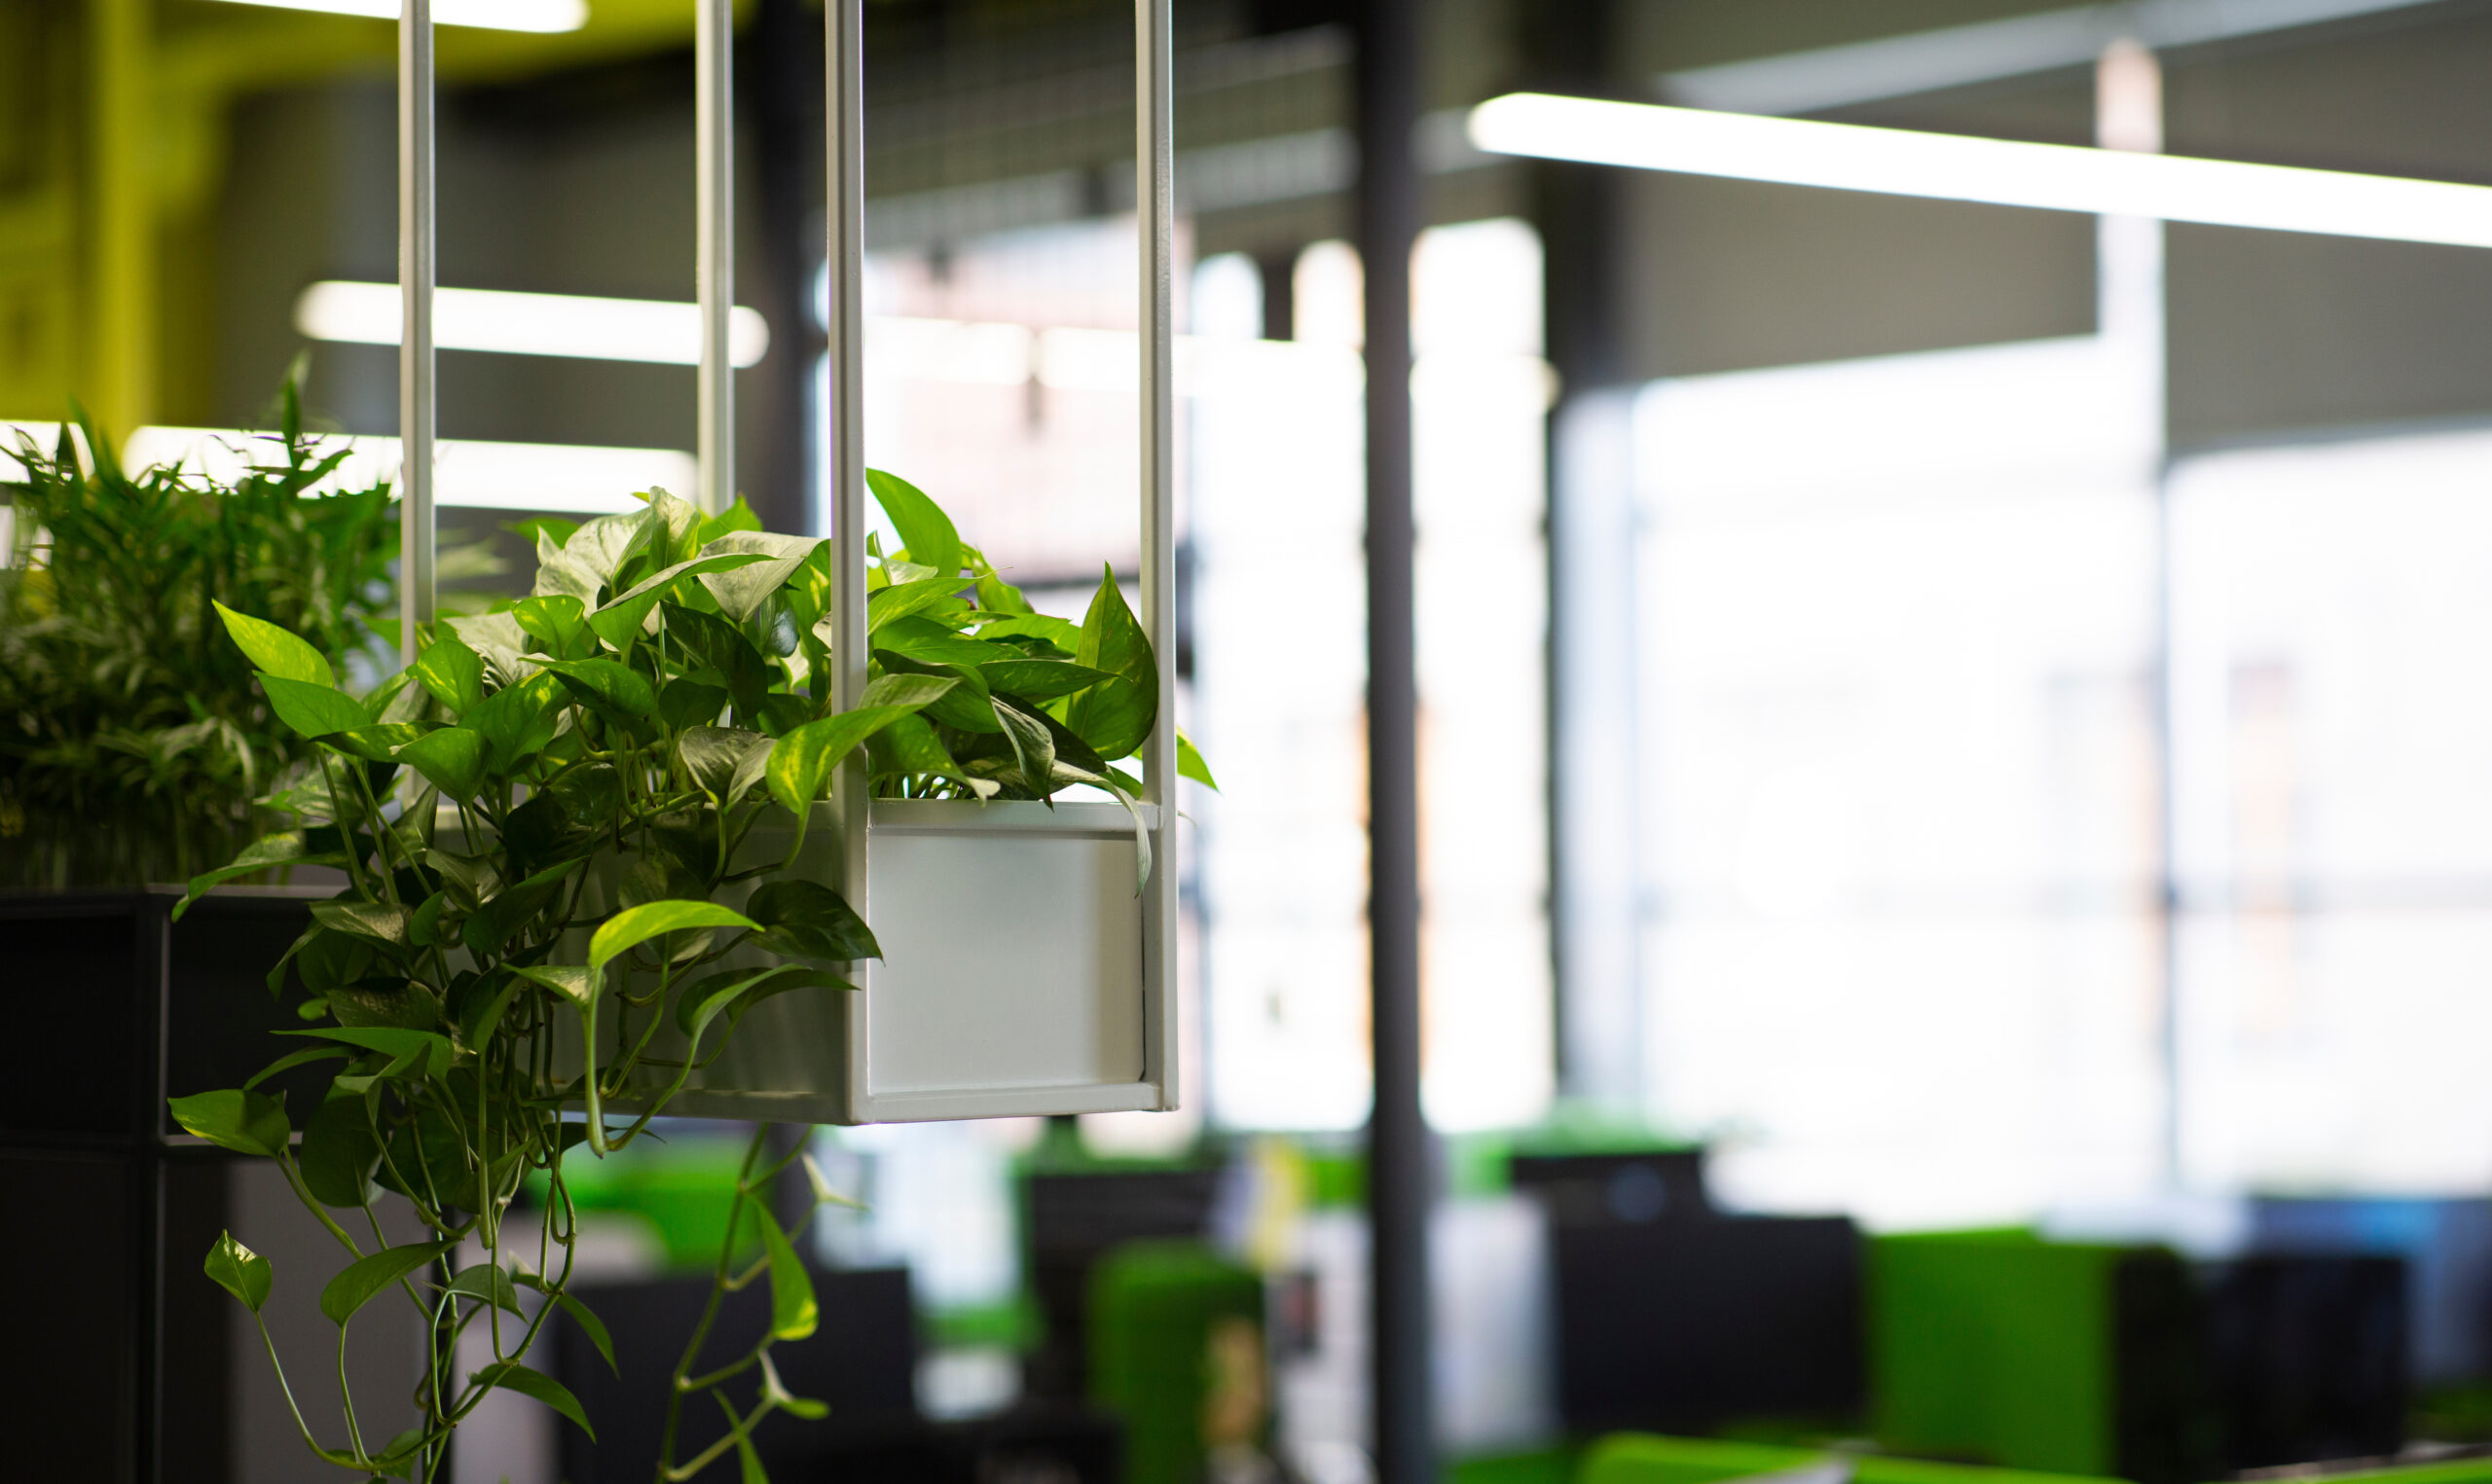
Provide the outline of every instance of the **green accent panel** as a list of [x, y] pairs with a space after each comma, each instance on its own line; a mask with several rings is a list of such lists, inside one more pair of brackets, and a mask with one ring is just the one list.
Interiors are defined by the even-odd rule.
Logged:
[[2027, 1470], [1986, 1467], [1883, 1456], [1863, 1456], [1854, 1460], [1853, 1484], [2120, 1484], [2115, 1480]]
[[1043, 1321], [1033, 1298], [1024, 1293], [1005, 1302], [922, 1311], [921, 1334], [929, 1344], [946, 1348], [992, 1347], [1023, 1352], [1035, 1345], [1043, 1330]]
[[1112, 1250], [1093, 1271], [1089, 1293], [1090, 1386], [1093, 1399], [1123, 1417], [1127, 1429], [1126, 1484], [1198, 1484], [1204, 1472], [1203, 1422], [1211, 1377], [1210, 1347], [1215, 1323], [1225, 1319], [1243, 1319], [1261, 1329], [1264, 1297], [1257, 1276], [1192, 1242], [1134, 1243]]
[[1539, 1124], [1513, 1133], [1512, 1153], [1533, 1155], [1598, 1154], [1633, 1154], [1657, 1152], [1680, 1152], [1699, 1147], [1698, 1141], [1674, 1138], [1638, 1119], [1621, 1116], [1612, 1110], [1561, 1103]]
[[1803, 1467], [1823, 1456], [1814, 1451], [1756, 1444], [1689, 1439], [1624, 1432], [1606, 1437], [1594, 1444], [1576, 1477], [1576, 1484], [1703, 1484]]
[[1567, 1484], [1574, 1475], [1575, 1455], [1571, 1449], [1552, 1448], [1522, 1453], [1479, 1457], [1454, 1462], [1445, 1474], [1448, 1484]]
[[[1809, 1466], [1830, 1457], [1822, 1451], [1628, 1433], [1603, 1438], [1593, 1447], [1574, 1484], [1716, 1484], [1723, 1480], [1785, 1472]], [[2110, 1480], [2082, 1479], [2061, 1474], [1972, 1466], [1880, 1455], [1851, 1455], [1852, 1484], [2116, 1484]], [[2416, 1482], [2420, 1484], [2478, 1484], [2475, 1476]]]
[[1452, 1198], [1486, 1198], [1505, 1194], [1511, 1189], [1510, 1167], [1513, 1140], [1507, 1136], [1490, 1133], [1448, 1136], [1443, 1141], [1447, 1171], [1446, 1194]]
[[[2023, 1230], [1885, 1236], [1871, 1242], [1868, 1295], [1874, 1432], [1886, 1449], [1974, 1458], [2008, 1467], [2099, 1476], [2111, 1474], [2116, 1466], [2113, 1274], [2128, 1249], [2112, 1246], [2047, 1243]], [[1924, 1484], [1901, 1477], [1887, 1484]]]
[[1363, 1158], [1353, 1153], [1335, 1153], [1309, 1150], [1305, 1161], [1310, 1182], [1309, 1205], [1317, 1209], [1333, 1209], [1364, 1206], [1366, 1197], [1366, 1167]]

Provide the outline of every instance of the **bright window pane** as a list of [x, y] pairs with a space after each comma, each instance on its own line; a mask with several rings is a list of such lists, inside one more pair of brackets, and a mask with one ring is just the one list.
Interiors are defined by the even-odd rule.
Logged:
[[2186, 1172], [2199, 1181], [2397, 1189], [2474, 1187], [2492, 1174], [2492, 1097], [2469, 1053], [2492, 1026], [2492, 693], [2479, 682], [2492, 654], [2492, 505], [2484, 495], [2492, 434], [2474, 432], [2226, 452], [2183, 461], [2172, 477], [2178, 837], [2184, 902], [2182, 1087]]
[[2120, 392], [2097, 342], [2085, 339], [1664, 382], [1647, 392], [1637, 431], [1645, 514], [1638, 590], [1647, 876], [1648, 1098], [1666, 1126], [1725, 1140], [1720, 1181], [1735, 1200], [1777, 1209], [1844, 1209], [1889, 1227], [2020, 1216], [2053, 1201], [2144, 1189], [2157, 1173], [2156, 995], [2161, 943], [2149, 911], [2157, 814], [2151, 692], [2155, 508], [2139, 450], [2102, 436]]

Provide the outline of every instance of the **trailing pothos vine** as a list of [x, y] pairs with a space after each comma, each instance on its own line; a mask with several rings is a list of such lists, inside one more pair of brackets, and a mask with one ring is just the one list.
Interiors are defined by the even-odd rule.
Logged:
[[[348, 880], [268, 977], [272, 994], [300, 993], [301, 1044], [242, 1086], [173, 1099], [175, 1119], [197, 1137], [273, 1161], [349, 1259], [321, 1293], [342, 1388], [349, 1323], [368, 1305], [395, 1297], [422, 1316], [429, 1357], [411, 1426], [383, 1434], [349, 1390], [335, 1422], [294, 1414], [307, 1446], [340, 1467], [421, 1482], [440, 1478], [451, 1433], [495, 1389], [524, 1394], [587, 1427], [577, 1399], [525, 1357], [558, 1309], [605, 1351], [605, 1330], [569, 1288], [579, 1218], [563, 1175], [568, 1151], [602, 1157], [638, 1141], [758, 1002], [780, 994], [847, 992], [845, 965], [880, 955], [871, 931], [837, 892], [796, 870], [806, 823], [841, 764], [862, 746], [878, 796], [1042, 799], [1085, 784], [1131, 802], [1137, 781], [1121, 769], [1163, 718], [1154, 652], [1112, 579], [1104, 580], [1081, 625], [1037, 613], [925, 494], [877, 471], [871, 487], [905, 546], [868, 553], [868, 682], [853, 707], [833, 709], [830, 546], [763, 532], [743, 505], [713, 519], [659, 491], [633, 515], [535, 525], [539, 568], [531, 597], [424, 632], [417, 662], [364, 698], [346, 693], [321, 651], [278, 626], [219, 606], [276, 720], [313, 744], [314, 761], [263, 803], [291, 822], [192, 883], [187, 904], [222, 882], [283, 868], [329, 867]], [[677, 1369], [656, 1480], [688, 1480], [732, 1450], [753, 1478], [752, 1429], [770, 1412], [820, 1413], [780, 1387], [768, 1349], [816, 1327], [812, 1287], [769, 1195], [782, 1171], [758, 1135], [742, 1167], [709, 1310]], [[697, 1370], [722, 1293], [763, 1280], [772, 1291], [769, 1330], [727, 1364]], [[206, 1273], [258, 1316], [275, 1281], [269, 1262], [225, 1235], [206, 1255]], [[281, 1069], [338, 1063], [321, 1102], [293, 1109], [261, 1088]], [[706, 1395], [724, 1413], [725, 1434], [681, 1460], [683, 1406]], [[377, 1208], [397, 1196], [424, 1228], [421, 1241], [390, 1244]], [[730, 1258], [748, 1218], [761, 1256], [741, 1272]], [[489, 1362], [461, 1367], [460, 1339], [480, 1331]], [[1210, 781], [1189, 742], [1183, 772]], [[817, 1202], [834, 1198], [808, 1164]]]

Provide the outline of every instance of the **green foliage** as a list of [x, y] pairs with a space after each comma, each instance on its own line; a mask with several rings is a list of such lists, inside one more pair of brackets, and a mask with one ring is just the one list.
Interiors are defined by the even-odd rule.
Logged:
[[[336, 1324], [394, 1291], [418, 1307], [432, 1333], [421, 1428], [373, 1450], [347, 1410], [347, 1446], [309, 1445], [343, 1467], [435, 1479], [450, 1432], [491, 1389], [517, 1390], [585, 1426], [574, 1399], [519, 1363], [556, 1309], [604, 1333], [568, 1286], [578, 1224], [564, 1159], [576, 1145], [598, 1158], [632, 1144], [767, 997], [846, 991], [845, 964], [880, 956], [870, 928], [834, 889], [795, 873], [806, 817], [861, 749], [875, 792], [897, 797], [1042, 798], [1085, 782], [1131, 802], [1134, 780], [1114, 768], [1157, 722], [1157, 676], [1148, 642], [1110, 579], [1081, 628], [1038, 618], [922, 492], [878, 475], [897, 524], [953, 563], [948, 570], [877, 556], [868, 686], [850, 711], [830, 709], [832, 575], [827, 543], [758, 532], [744, 508], [713, 521], [659, 490], [638, 514], [534, 528], [540, 565], [531, 596], [421, 632], [418, 661], [360, 701], [342, 690], [318, 646], [261, 615], [220, 607], [221, 629], [314, 765], [269, 803], [282, 826], [245, 847], [231, 866], [199, 872], [182, 906], [242, 870], [316, 859], [349, 878], [269, 978], [273, 993], [299, 986], [309, 1042], [271, 1068], [338, 1061], [328, 1094], [294, 1126], [281, 1103], [244, 1087], [174, 1100], [183, 1127], [224, 1146], [273, 1159], [353, 1259], [321, 1295]], [[819, 1412], [779, 1387], [767, 1348], [813, 1333], [819, 1313], [795, 1247], [769, 1209], [775, 1177], [758, 1135], [739, 1173], [716, 1292], [768, 1279], [772, 1322], [741, 1360], [694, 1375], [712, 1321], [705, 1318], [678, 1371], [660, 1477], [687, 1480], [731, 1451], [748, 1459], [750, 1429], [770, 1411]], [[678, 1466], [674, 1447], [681, 1399], [708, 1391], [728, 1413], [728, 1435]], [[430, 1234], [420, 1244], [383, 1245], [369, 1212], [382, 1191], [404, 1197]], [[464, 1377], [453, 1367], [460, 1332], [487, 1329], [494, 1361]], [[365, 1213], [376, 1246], [360, 1244], [331, 1213]], [[741, 1411], [721, 1388], [741, 1377], [758, 1388]], [[738, 1226], [762, 1255], [737, 1272]], [[523, 1286], [550, 1299], [529, 1318], [515, 1296]], [[239, 1258], [211, 1254], [210, 1274], [240, 1274]]]
[[[67, 434], [49, 452], [21, 436], [16, 452], [27, 481], [10, 488], [16, 546], [0, 572], [0, 886], [55, 887], [185, 879], [231, 856], [255, 827], [254, 800], [312, 758], [312, 744], [280, 720], [251, 677], [255, 667], [288, 680], [329, 685], [348, 655], [372, 645], [375, 620], [389, 608], [398, 527], [387, 486], [321, 496], [307, 492], [347, 455], [305, 435], [292, 383], [286, 386], [283, 433], [252, 440], [253, 467], [228, 484], [168, 467], [124, 472], [103, 430], [81, 419], [91, 470]], [[286, 643], [269, 655], [230, 640], [216, 604], [258, 618]]]
[[229, 1232], [222, 1234], [205, 1258], [204, 1269], [208, 1277], [226, 1289], [256, 1316], [273, 1290], [273, 1268], [269, 1261], [236, 1241]]

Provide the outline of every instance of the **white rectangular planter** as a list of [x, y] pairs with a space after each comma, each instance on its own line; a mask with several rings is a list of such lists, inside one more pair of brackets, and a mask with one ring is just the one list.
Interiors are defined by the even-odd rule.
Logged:
[[[1118, 805], [1091, 803], [878, 801], [872, 810], [873, 891], [857, 905], [874, 929], [885, 957], [854, 967], [860, 993], [802, 989], [766, 1001], [744, 1020], [718, 1060], [695, 1074], [669, 1111], [698, 1116], [847, 1123], [1160, 1108], [1174, 1104], [1164, 1023], [1165, 986], [1151, 892], [1136, 896], [1134, 821]], [[834, 806], [818, 806], [799, 869], [831, 876], [848, 846]], [[782, 858], [786, 831], [756, 828], [741, 861]]]

